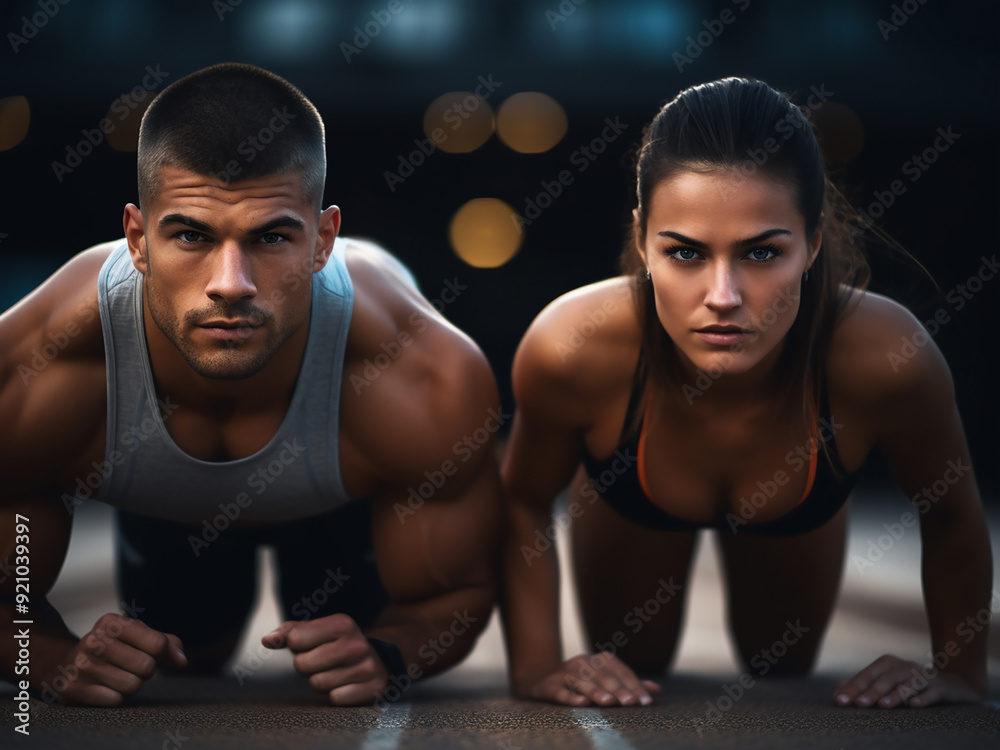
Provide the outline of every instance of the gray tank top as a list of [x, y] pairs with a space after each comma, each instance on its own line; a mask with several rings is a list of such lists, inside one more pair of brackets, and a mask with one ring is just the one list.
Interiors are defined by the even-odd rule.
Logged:
[[[352, 310], [353, 286], [343, 260], [344, 243], [338, 238], [333, 255], [323, 270], [312, 276], [311, 318], [304, 358], [289, 409], [281, 425], [269, 443], [253, 455], [233, 461], [207, 462], [192, 457], [179, 448], [167, 432], [155, 392], [143, 326], [142, 275], [133, 267], [124, 241], [106, 260], [99, 275], [99, 301], [107, 364], [108, 412], [104, 478], [96, 498], [123, 510], [171, 521], [199, 524], [224, 512], [234, 525], [243, 522], [272, 522], [292, 520], [327, 512], [350, 500], [342, 484], [338, 455], [338, 419], [344, 355]], [[160, 402], [167, 419], [176, 406]]]

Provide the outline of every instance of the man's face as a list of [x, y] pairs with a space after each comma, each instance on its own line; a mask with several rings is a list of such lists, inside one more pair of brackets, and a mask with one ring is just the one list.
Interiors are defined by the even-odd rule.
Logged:
[[162, 334], [174, 345], [195, 372], [210, 379], [245, 379], [261, 371], [280, 349], [309, 319], [312, 274], [325, 266], [339, 225], [339, 210], [332, 206], [317, 217], [312, 203], [303, 192], [301, 172], [295, 171], [228, 184], [184, 169], [168, 166], [161, 168], [158, 193], [141, 213], [134, 205], [126, 207], [125, 226], [134, 265], [144, 276], [144, 292], [148, 313]]

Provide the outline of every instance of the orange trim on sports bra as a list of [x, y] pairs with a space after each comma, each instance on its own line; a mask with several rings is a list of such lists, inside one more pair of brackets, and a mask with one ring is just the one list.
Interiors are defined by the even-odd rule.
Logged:
[[650, 414], [650, 407], [651, 399], [647, 398], [643, 418], [643, 422], [640, 431], [637, 454], [637, 472], [640, 485], [647, 499], [651, 500], [652, 496], [647, 483], [645, 465], [647, 426], [649, 422]]

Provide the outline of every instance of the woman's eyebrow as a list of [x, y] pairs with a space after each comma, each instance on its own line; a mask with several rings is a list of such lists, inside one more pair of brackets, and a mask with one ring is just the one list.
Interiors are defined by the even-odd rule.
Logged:
[[[778, 228], [774, 228], [755, 236], [734, 242], [733, 247], [743, 247], [761, 242], [773, 236], [780, 234], [792, 235], [792, 232], [786, 229]], [[670, 230], [666, 230], [658, 233], [661, 236], [669, 237], [685, 244], [704, 249], [708, 248], [707, 244]]]

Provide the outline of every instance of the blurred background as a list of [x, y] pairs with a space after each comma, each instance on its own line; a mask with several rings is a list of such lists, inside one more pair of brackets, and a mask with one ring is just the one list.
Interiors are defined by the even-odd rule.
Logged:
[[[930, 271], [940, 292], [907, 261], [881, 247], [872, 247], [873, 289], [901, 300], [923, 320], [944, 320], [933, 336], [951, 364], [974, 459], [986, 498], [998, 495], [997, 325], [1000, 320], [1000, 282], [984, 261], [996, 257], [998, 205], [997, 4], [989, 2], [822, 0], [810, 3], [742, 0], [149, 0], [6, 0], [0, 16], [0, 310], [8, 308], [77, 251], [121, 235], [122, 206], [135, 199], [135, 144], [139, 118], [154, 94], [180, 77], [212, 63], [234, 60], [265, 66], [288, 79], [312, 99], [326, 121], [329, 168], [325, 201], [342, 207], [345, 234], [370, 237], [393, 251], [413, 269], [426, 295], [481, 345], [495, 368], [505, 406], [512, 406], [508, 369], [519, 338], [539, 310], [564, 291], [613, 275], [634, 200], [633, 156], [644, 125], [682, 88], [728, 75], [760, 77], [809, 107], [834, 174], [859, 215], [876, 221]], [[884, 478], [876, 458], [870, 482]]]

